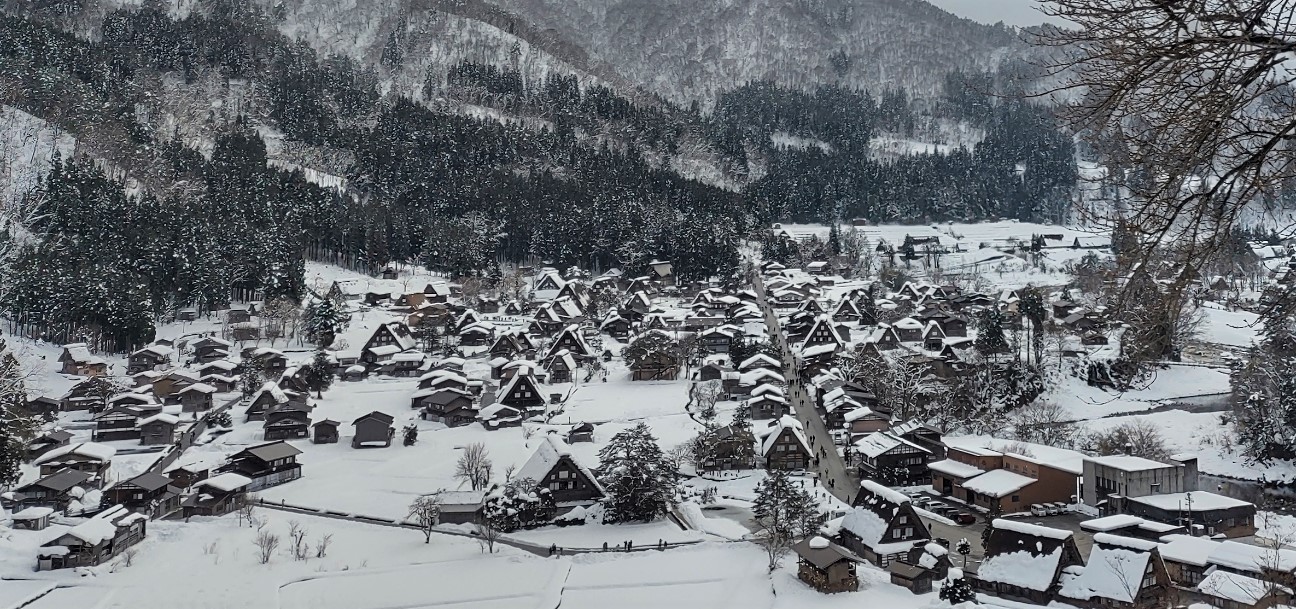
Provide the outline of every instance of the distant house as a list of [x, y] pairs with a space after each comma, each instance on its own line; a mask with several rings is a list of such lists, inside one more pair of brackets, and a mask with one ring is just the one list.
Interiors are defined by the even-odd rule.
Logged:
[[730, 425], [724, 427], [716, 428], [707, 439], [707, 450], [698, 466], [700, 471], [718, 471], [752, 469], [756, 466], [755, 451], [755, 439], [749, 428]]
[[421, 417], [426, 420], [440, 422], [450, 427], [455, 427], [468, 424], [475, 420], [477, 413], [473, 407], [473, 400], [470, 393], [457, 389], [440, 389], [421, 390], [415, 393], [412, 400], [412, 407], [422, 409]]
[[288, 408], [283, 408], [267, 413], [263, 425], [263, 437], [265, 441], [299, 439], [308, 437], [311, 424], [309, 413], [303, 410]]
[[575, 357], [564, 348], [546, 358], [543, 363], [546, 370], [549, 374], [549, 382], [554, 384], [571, 382], [577, 366]]
[[984, 559], [972, 579], [975, 588], [982, 593], [1014, 601], [1044, 605], [1054, 600], [1067, 569], [1084, 566], [1084, 562], [1071, 531], [1052, 528], [1010, 520], [996, 519], [992, 521]]
[[27, 443], [26, 450], [27, 460], [35, 459], [45, 453], [52, 449], [67, 445], [73, 436], [70, 432], [60, 429], [37, 436]]
[[550, 357], [563, 350], [567, 350], [570, 354], [578, 359], [593, 356], [594, 352], [577, 325], [569, 325], [558, 335], [550, 346], [545, 356]]
[[32, 507], [48, 507], [60, 511], [65, 510], [69, 502], [74, 498], [71, 493], [72, 489], [85, 487], [90, 478], [90, 474], [72, 469], [64, 469], [13, 489], [11, 497], [12, 509], [19, 510]]
[[865, 479], [853, 503], [855, 507], [842, 519], [838, 539], [843, 546], [867, 560], [881, 567], [886, 567], [892, 562], [905, 559], [914, 547], [925, 544], [931, 537], [926, 525], [921, 521], [908, 496], [888, 488], [874, 481]]
[[352, 424], [356, 428], [352, 441], [352, 448], [373, 447], [390, 447], [395, 431], [392, 425], [394, 418], [390, 415], [377, 411], [373, 411], [356, 419]]
[[32, 465], [40, 468], [40, 475], [47, 476], [66, 468], [84, 472], [90, 476], [86, 483], [96, 487], [102, 484], [111, 465], [111, 459], [116, 453], [116, 449], [108, 445], [91, 442], [86, 442], [58, 447], [48, 451], [33, 461]]
[[481, 518], [481, 510], [484, 504], [486, 490], [461, 490], [459, 491], [444, 491], [439, 494], [440, 510], [438, 516], [438, 523], [451, 524], [473, 524], [479, 522]]
[[498, 404], [511, 407], [521, 412], [531, 412], [541, 410], [545, 407], [545, 400], [539, 388], [539, 383], [530, 367], [524, 365], [513, 369], [511, 374], [496, 393], [496, 400]]
[[390, 358], [394, 354], [415, 349], [417, 342], [405, 321], [394, 320], [379, 325], [374, 331], [361, 349], [361, 360], [371, 365]]
[[166, 345], [152, 344], [131, 353], [128, 357], [127, 373], [131, 375], [144, 371], [164, 368], [170, 364], [175, 349]]
[[566, 439], [568, 443], [589, 442], [593, 442], [594, 425], [585, 422], [577, 425], [568, 431]]
[[760, 454], [767, 469], [797, 470], [809, 467], [812, 452], [805, 436], [802, 424], [789, 414], [770, 422], [769, 426], [757, 433], [760, 441]]
[[280, 378], [288, 366], [288, 361], [284, 353], [276, 349], [265, 347], [254, 347], [243, 350], [241, 356], [245, 363], [254, 362], [262, 371], [265, 378]]
[[164, 517], [180, 508], [180, 489], [174, 486], [172, 479], [165, 475], [154, 472], [147, 472], [113, 486], [105, 491], [107, 501], [120, 505], [131, 511], [142, 514], [154, 519]]
[[139, 436], [141, 445], [168, 445], [175, 442], [176, 429], [180, 421], [178, 417], [171, 414], [159, 413], [139, 420]]
[[312, 427], [313, 434], [312, 439], [312, 443], [318, 444], [337, 443], [339, 438], [339, 432], [340, 422], [329, 419], [325, 419], [314, 423]]
[[628, 337], [631, 329], [631, 322], [620, 315], [616, 312], [612, 310], [600, 325], [599, 329], [616, 339], [623, 340]]
[[196, 492], [186, 497], [182, 504], [183, 517], [198, 516], [218, 516], [234, 511], [243, 505], [246, 500], [246, 494], [253, 483], [252, 479], [236, 473], [225, 472], [195, 483]]
[[708, 330], [699, 335], [698, 339], [702, 350], [707, 353], [728, 353], [735, 338], [741, 334], [739, 330], [732, 326], [720, 326]]
[[1087, 566], [1073, 566], [1064, 570], [1057, 594], [1057, 602], [1085, 609], [1155, 609], [1166, 606], [1172, 583], [1159, 551], [1157, 542], [1118, 536], [1099, 532], [1094, 537], [1094, 545], [1090, 552]]
[[283, 389], [272, 382], [266, 382], [252, 397], [248, 407], [245, 412], [245, 421], [252, 421], [264, 420], [267, 414], [279, 409], [290, 408], [300, 410], [309, 410], [306, 394]]
[[[861, 476], [870, 478], [893, 486], [910, 486], [927, 484], [932, 478], [927, 465], [941, 456], [937, 451], [940, 440], [940, 433], [929, 426], [914, 425], [898, 425], [893, 428], [872, 433], [854, 442], [853, 449], [857, 456]], [[922, 441], [934, 436], [934, 441]]]
[[524, 357], [529, 352], [535, 350], [535, 344], [529, 335], [519, 330], [501, 333], [496, 339], [489, 350], [490, 356], [507, 358]]
[[103, 358], [93, 355], [86, 343], [74, 343], [64, 345], [58, 361], [61, 373], [80, 376], [103, 376], [107, 374], [107, 362]]
[[233, 346], [233, 343], [213, 336], [207, 336], [194, 341], [191, 345], [194, 351], [193, 359], [195, 363], [203, 364], [215, 361], [229, 359], [231, 356], [230, 350]]
[[247, 448], [231, 456], [227, 464], [218, 469], [218, 473], [233, 472], [251, 479], [246, 490], [251, 492], [301, 478], [301, 465], [295, 460], [301, 450], [283, 441], [274, 441]]
[[528, 479], [535, 482], [535, 489], [547, 489], [558, 507], [593, 504], [605, 496], [605, 491], [591, 472], [575, 460], [568, 445], [555, 434], [546, 434], [531, 457], [515, 474], [514, 480]]
[[848, 550], [822, 537], [817, 536], [797, 542], [792, 548], [798, 559], [798, 578], [820, 592], [829, 593], [856, 591], [860, 587], [856, 572], [856, 564], [859, 559]]
[[109, 560], [142, 540], [146, 533], [147, 516], [131, 512], [122, 506], [118, 505], [104, 511], [85, 521], [72, 527], [56, 538], [42, 545], [38, 552], [37, 571], [67, 568], [95, 566]]
[[631, 381], [672, 380], [679, 375], [679, 361], [677, 357], [664, 351], [656, 351], [642, 355], [630, 363]]
[[783, 396], [772, 393], [765, 393], [748, 399], [743, 405], [749, 409], [751, 419], [777, 419], [789, 413], [789, 407], [787, 401]]

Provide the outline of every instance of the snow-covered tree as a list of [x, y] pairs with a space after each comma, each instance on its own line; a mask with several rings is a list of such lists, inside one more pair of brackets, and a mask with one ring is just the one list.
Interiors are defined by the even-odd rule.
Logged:
[[470, 444], [464, 447], [456, 463], [456, 469], [454, 477], [462, 483], [468, 484], [473, 491], [485, 488], [489, 482], [492, 474], [493, 465], [484, 443], [479, 442]]
[[429, 543], [435, 527], [439, 521], [442, 502], [440, 492], [419, 496], [411, 503], [407, 517], [425, 536], [425, 543]]
[[1296, 458], [1296, 373], [1296, 329], [1290, 317], [1283, 316], [1267, 320], [1263, 330], [1263, 338], [1245, 362], [1236, 365], [1231, 375], [1232, 395], [1236, 417], [1236, 433], [1238, 442], [1247, 458], [1257, 463], [1267, 464], [1275, 460]]
[[317, 351], [311, 361], [303, 367], [301, 371], [309, 389], [317, 392], [317, 398], [322, 398], [322, 392], [331, 386], [333, 379], [333, 366], [327, 354], [323, 351]]
[[957, 605], [968, 602], [975, 601], [976, 595], [971, 583], [966, 578], [962, 578], [955, 580], [946, 580], [942, 585], [938, 594], [939, 598], [953, 605]]
[[778, 566], [781, 559], [789, 553], [793, 545], [802, 539], [815, 533], [823, 522], [823, 518], [810, 494], [798, 485], [794, 485], [784, 470], [770, 470], [768, 478], [757, 485], [756, 496], [752, 509], [758, 527], [757, 542], [767, 551], [769, 572], [773, 572]]
[[336, 336], [348, 327], [350, 320], [350, 314], [344, 311], [340, 305], [331, 298], [313, 300], [306, 308], [303, 317], [302, 325], [306, 339], [313, 343], [320, 348], [325, 348], [331, 345]]
[[483, 506], [483, 517], [493, 528], [505, 533], [542, 524], [551, 518], [555, 505], [552, 495], [547, 488], [536, 488], [536, 482], [528, 478], [519, 478], [502, 485], [495, 486], [486, 496]]
[[669, 502], [673, 495], [673, 481], [662, 451], [647, 425], [641, 422], [634, 427], [618, 433], [599, 451], [601, 480], [608, 494], [605, 500], [605, 520], [610, 522], [649, 521], [666, 513]]
[[418, 440], [418, 427], [412, 423], [404, 426], [402, 429], [402, 444], [407, 447], [415, 445]]

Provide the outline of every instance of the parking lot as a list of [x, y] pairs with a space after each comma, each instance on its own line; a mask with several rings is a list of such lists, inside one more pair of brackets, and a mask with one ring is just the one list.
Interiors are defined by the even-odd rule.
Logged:
[[[933, 539], [944, 539], [950, 541], [951, 558], [953, 565], [961, 567], [963, 563], [962, 557], [954, 552], [957, 542], [964, 537], [970, 541], [971, 550], [967, 562], [970, 568], [979, 564], [985, 553], [981, 545], [982, 532], [989, 525], [985, 515], [981, 510], [938, 495], [923, 494], [921, 498], [938, 500], [946, 505], [976, 516], [976, 523], [964, 525], [952, 525], [927, 516], [920, 507], [919, 514], [927, 525]], [[1092, 544], [1092, 534], [1081, 529], [1079, 524], [1091, 517], [1075, 513], [1061, 513], [1056, 515], [1044, 516], [1023, 515], [1006, 517], [1012, 519], [1053, 528], [1072, 531], [1079, 550], [1082, 555], [1088, 555]]]

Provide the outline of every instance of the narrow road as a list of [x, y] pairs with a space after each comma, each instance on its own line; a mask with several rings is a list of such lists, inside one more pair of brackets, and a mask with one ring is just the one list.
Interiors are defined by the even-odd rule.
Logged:
[[801, 377], [801, 366], [781, 329], [777, 315], [767, 297], [762, 278], [754, 272], [751, 280], [770, 333], [770, 339], [779, 350], [783, 357], [784, 376], [788, 380], [787, 397], [792, 406], [797, 418], [803, 425], [815, 456], [818, 460], [814, 468], [824, 488], [846, 504], [853, 503], [859, 487], [859, 481], [849, 474], [846, 464], [833, 442], [832, 436], [822, 418], [817, 412]]

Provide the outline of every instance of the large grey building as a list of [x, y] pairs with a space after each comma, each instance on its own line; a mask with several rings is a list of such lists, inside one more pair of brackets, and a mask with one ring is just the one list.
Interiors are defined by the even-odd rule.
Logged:
[[1124, 498], [1198, 491], [1198, 471], [1196, 457], [1176, 457], [1165, 463], [1127, 455], [1110, 456], [1085, 458], [1083, 462], [1083, 479], [1082, 500], [1087, 505], [1098, 508], [1104, 513], [1123, 513]]

